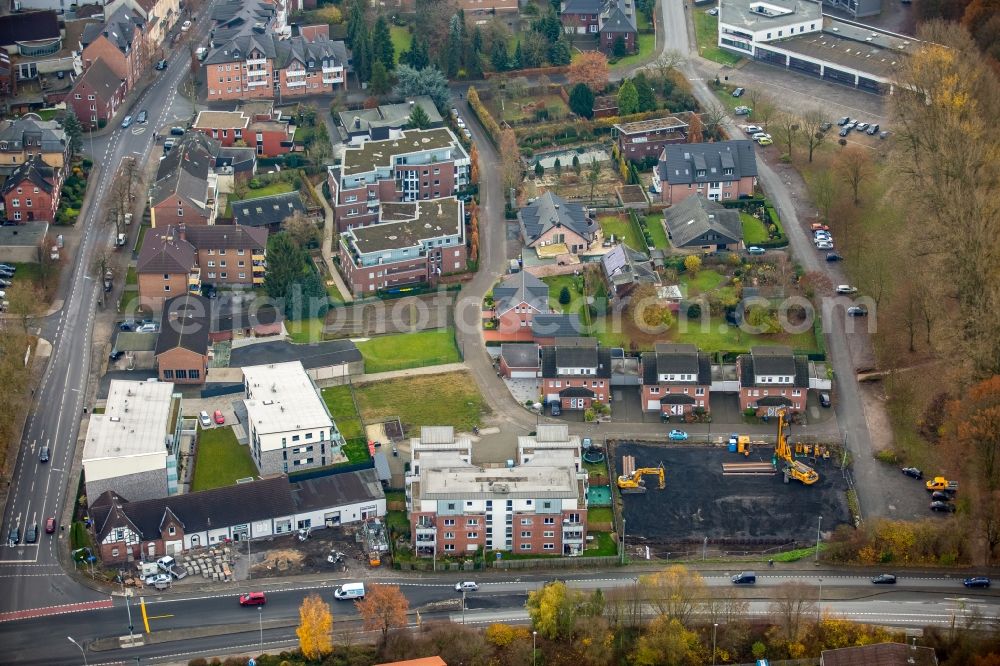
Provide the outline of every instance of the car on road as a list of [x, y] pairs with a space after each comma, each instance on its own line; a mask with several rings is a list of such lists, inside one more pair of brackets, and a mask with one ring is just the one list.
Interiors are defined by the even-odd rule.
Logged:
[[165, 70], [167, 67], [167, 62], [165, 59], [161, 59], [156, 63], [155, 68], [157, 70]]
[[734, 114], [739, 116], [740, 115], [750, 115], [752, 111], [751, 107], [741, 105], [734, 108]]
[[846, 126], [851, 120], [849, 116], [847, 117], [843, 117], [838, 120], [837, 125], [840, 126]]
[[953, 495], [945, 491], [933, 491], [931, 495], [932, 501], [943, 501], [947, 502], [953, 499]]
[[738, 585], [742, 584], [747, 585], [752, 585], [756, 583], [756, 574], [752, 571], [743, 571], [731, 577], [731, 582]]
[[225, 418], [221, 410], [215, 410], [213, 415], [213, 419], [216, 424], [221, 425], [225, 423]]
[[553, 416], [561, 416], [561, 406], [558, 401], [554, 401], [550, 403], [550, 414]]
[[873, 136], [879, 133], [880, 126], [876, 123], [868, 127], [866, 132], [869, 136]]
[[456, 583], [455, 588], [456, 591], [465, 591], [463, 592], [477, 591], [479, 588], [478, 584], [472, 581], [465, 581]]
[[48, 446], [42, 446], [39, 453], [39, 460], [41, 463], [45, 463], [49, 462], [50, 458], [50, 450]]
[[830, 394], [825, 392], [819, 393], [819, 399], [820, 403], [823, 408], [831, 408], [831, 401]]
[[954, 504], [948, 502], [942, 501], [932, 501], [929, 506], [930, 510], [937, 512], [955, 512], [956, 508]]
[[814, 242], [819, 241], [832, 241], [832, 235], [827, 231], [815, 231], [814, 234]]
[[56, 519], [53, 517], [51, 517], [46, 520], [45, 527], [45, 531], [47, 534], [51, 534], [55, 532], [56, 528]]
[[745, 90], [743, 87], [737, 87], [732, 93], [732, 97], [736, 97], [736, 98], [740, 97], [744, 94]]
[[251, 592], [240, 595], [239, 599], [240, 606], [257, 606], [266, 604], [266, 597], [264, 592]]
[[854, 287], [850, 285], [838, 285], [836, 288], [836, 293], [841, 294], [855, 294], [858, 290]]
[[38, 525], [33, 523], [34, 524], [29, 525], [26, 531], [25, 536], [25, 543], [36, 543], [38, 538]]
[[207, 411], [201, 411], [199, 415], [199, 419], [200, 423], [203, 428], [208, 428], [212, 426], [212, 421]]
[[751, 255], [755, 255], [757, 256], [765, 254], [766, 250], [758, 246], [750, 246], [746, 251]]
[[464, 121], [459, 117], [460, 118], [456, 118], [456, 125], [457, 125], [459, 129], [465, 129], [466, 125]]
[[8, 535], [8, 543], [11, 545], [17, 545], [20, 541], [20, 530], [18, 526], [13, 526], [15, 527], [10, 528]]
[[759, 138], [755, 140], [761, 147], [772, 145], [774, 140], [768, 136]]
[[874, 584], [896, 584], [896, 576], [892, 574], [880, 574], [873, 577], [871, 582]]
[[136, 122], [140, 124], [145, 124], [148, 119], [148, 114], [147, 110], [143, 109], [137, 114]]
[[161, 584], [165, 583], [169, 584], [171, 581], [171, 575], [164, 573], [158, 573], [146, 577], [144, 581], [146, 585], [151, 586], [156, 586], [158, 582]]
[[185, 20], [181, 27], [181, 31], [184, 32], [188, 31], [191, 27], [193, 23], [189, 20]]
[[151, 322], [147, 322], [142, 324], [135, 329], [135, 332], [140, 333], [154, 333], [158, 331], [158, 324]]
[[126, 115], [121, 124], [122, 129], [123, 128], [127, 128], [131, 126], [133, 119], [131, 115]]
[[685, 441], [690, 437], [686, 431], [674, 429], [669, 432], [668, 437], [671, 441]]
[[963, 585], [968, 588], [989, 588], [991, 584], [990, 578], [983, 576], [976, 577], [967, 578], [963, 581]]
[[185, 131], [183, 127], [175, 126], [170, 128], [170, 134], [173, 136], [183, 136]]
[[905, 467], [901, 468], [901, 472], [905, 475], [915, 479], [921, 480], [923, 477], [922, 471], [918, 468], [914, 467]]
[[754, 125], [747, 125], [743, 127], [746, 134], [753, 135], [764, 131], [762, 127]]
[[844, 258], [841, 255], [835, 252], [828, 252], [826, 255], [826, 262], [833, 262], [840, 261]]
[[863, 306], [852, 306], [847, 309], [847, 315], [853, 317], [866, 317], [868, 313], [867, 307], [862, 305]]

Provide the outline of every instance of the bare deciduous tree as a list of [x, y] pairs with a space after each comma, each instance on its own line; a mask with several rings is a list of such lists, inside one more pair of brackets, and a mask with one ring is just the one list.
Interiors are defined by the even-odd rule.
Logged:
[[816, 587], [803, 583], [791, 582], [780, 585], [777, 589], [770, 607], [772, 618], [779, 628], [785, 640], [792, 642], [797, 641], [803, 633], [808, 622], [817, 618], [817, 607], [818, 593]]
[[821, 129], [826, 121], [824, 111], [817, 109], [812, 109], [806, 113], [802, 120], [802, 135], [808, 151], [808, 159], [811, 164], [815, 149], [819, 147], [826, 139], [826, 132]]
[[661, 82], [667, 80], [673, 70], [687, 61], [685, 57], [680, 51], [669, 49], [662, 53], [659, 57], [649, 64], [649, 68], [655, 71]]
[[679, 620], [682, 624], [686, 624], [699, 609], [705, 594], [706, 587], [701, 575], [678, 564], [660, 572], [641, 577], [638, 585], [646, 592], [646, 603], [652, 606], [662, 615]]
[[855, 205], [860, 204], [861, 190], [864, 182], [871, 172], [871, 156], [867, 149], [857, 146], [849, 146], [837, 154], [835, 161], [835, 167], [842, 180], [847, 184], [851, 191]]

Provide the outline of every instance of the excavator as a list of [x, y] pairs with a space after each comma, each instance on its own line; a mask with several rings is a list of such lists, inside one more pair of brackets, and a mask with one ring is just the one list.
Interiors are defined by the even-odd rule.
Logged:
[[786, 431], [788, 424], [786, 420], [786, 410], [782, 409], [777, 412], [778, 420], [777, 439], [775, 451], [775, 457], [785, 462], [784, 475], [785, 484], [792, 478], [806, 485], [811, 485], [819, 481], [819, 475], [813, 468], [795, 459], [791, 448], [787, 440]]
[[617, 484], [622, 494], [630, 494], [645, 493], [647, 489], [642, 476], [651, 475], [658, 476], [658, 489], [663, 490], [665, 487], [665, 472], [662, 463], [657, 467], [653, 468], [638, 468], [630, 475], [622, 475], [618, 477]]

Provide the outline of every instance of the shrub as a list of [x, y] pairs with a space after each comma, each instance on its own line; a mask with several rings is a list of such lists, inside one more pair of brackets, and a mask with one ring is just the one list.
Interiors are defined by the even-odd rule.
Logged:
[[702, 309], [700, 303], [692, 303], [687, 310], [687, 317], [690, 319], [700, 319], [702, 313]]
[[569, 290], [567, 286], [563, 286], [560, 292], [559, 299], [558, 299], [560, 304], [565, 305], [569, 304], [571, 300], [571, 295]]
[[251, 189], [259, 189], [263, 186], [261, 182], [258, 178], [254, 178], [249, 181], [248, 186]]

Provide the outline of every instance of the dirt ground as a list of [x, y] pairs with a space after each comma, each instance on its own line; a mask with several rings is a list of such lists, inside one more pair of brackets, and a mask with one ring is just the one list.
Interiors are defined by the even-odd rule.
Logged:
[[[254, 577], [327, 573], [356, 572], [352, 575], [360, 576], [369, 569], [358, 543], [354, 539], [354, 535], [359, 527], [345, 526], [314, 530], [306, 541], [300, 543], [295, 533], [284, 535], [269, 541], [256, 541], [251, 549], [252, 573]], [[332, 551], [339, 551], [345, 554], [343, 564], [327, 563], [327, 557]]]
[[635, 455], [637, 467], [645, 466], [656, 467], [662, 460], [666, 473], [666, 489], [660, 492], [652, 482], [646, 494], [624, 495], [624, 514], [628, 540], [643, 539], [651, 545], [680, 544], [700, 544], [706, 536], [710, 542], [764, 548], [769, 544], [797, 542], [805, 546], [815, 541], [818, 516], [823, 516], [822, 528], [825, 533], [850, 520], [846, 497], [846, 481], [831, 461], [819, 461], [814, 466], [821, 478], [815, 485], [808, 487], [794, 481], [784, 485], [781, 474], [766, 476], [722, 476], [723, 462], [770, 462], [773, 449], [761, 449], [748, 459], [720, 448], [650, 445], [623, 443], [613, 449], [613, 464], [620, 470], [623, 455]]

